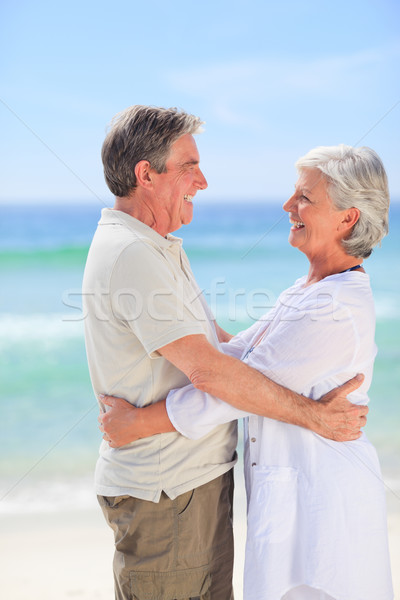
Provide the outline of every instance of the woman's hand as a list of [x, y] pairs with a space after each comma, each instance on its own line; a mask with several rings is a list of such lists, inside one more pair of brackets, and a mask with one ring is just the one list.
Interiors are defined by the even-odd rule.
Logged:
[[101, 403], [109, 407], [107, 411], [99, 415], [98, 419], [100, 431], [104, 432], [103, 439], [109, 443], [110, 447], [115, 448], [120, 447], [137, 440], [141, 438], [140, 423], [139, 414], [141, 409], [135, 407], [124, 399], [116, 397], [110, 396], [99, 395]]
[[111, 448], [117, 448], [146, 437], [165, 432], [176, 431], [168, 417], [165, 400], [156, 403], [143, 408], [137, 408], [122, 398], [103, 395], [99, 395], [100, 402], [110, 408], [105, 413], [101, 412], [98, 418], [100, 431], [104, 432], [103, 439], [108, 443]]

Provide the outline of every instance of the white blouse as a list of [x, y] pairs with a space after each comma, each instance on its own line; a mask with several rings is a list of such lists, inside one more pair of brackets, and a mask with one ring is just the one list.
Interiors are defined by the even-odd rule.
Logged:
[[[385, 495], [379, 464], [375, 450], [364, 434], [356, 441], [340, 443], [325, 439], [307, 429], [246, 413], [189, 385], [167, 395], [167, 411], [175, 428], [187, 437], [198, 440], [217, 425], [245, 416], [245, 473], [248, 502], [248, 524], [244, 584], [244, 600], [279, 600], [288, 591], [299, 585], [307, 585], [321, 590], [339, 600], [391, 600], [393, 596], [388, 548]], [[365, 373], [365, 382], [351, 397], [352, 402], [367, 404], [376, 349], [374, 341], [375, 320], [373, 300], [368, 275], [358, 272], [350, 272], [330, 276], [308, 287], [304, 287], [304, 277], [280, 295], [274, 308], [251, 327], [223, 345], [224, 351], [243, 360], [276, 382], [315, 400], [358, 373]]]

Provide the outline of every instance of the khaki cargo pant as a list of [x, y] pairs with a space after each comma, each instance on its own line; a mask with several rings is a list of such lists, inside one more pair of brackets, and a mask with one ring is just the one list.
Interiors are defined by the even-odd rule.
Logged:
[[232, 507], [233, 495], [233, 470], [208, 483], [171, 500], [163, 492], [159, 504], [127, 496], [98, 498], [107, 522], [114, 531], [115, 543], [114, 568], [115, 596], [117, 600], [233, 600], [232, 581], [233, 559]]

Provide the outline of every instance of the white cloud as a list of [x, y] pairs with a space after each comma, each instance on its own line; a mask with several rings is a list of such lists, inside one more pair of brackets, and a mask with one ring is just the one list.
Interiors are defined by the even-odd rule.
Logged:
[[366, 86], [370, 90], [376, 82], [380, 82], [380, 89], [384, 78], [389, 85], [393, 85], [400, 53], [400, 44], [397, 43], [377, 48], [371, 48], [351, 54], [332, 56], [308, 60], [302, 59], [264, 59], [244, 60], [207, 65], [187, 70], [171, 70], [166, 75], [168, 82], [177, 92], [201, 98], [213, 107], [214, 114], [221, 117], [228, 122], [240, 121], [240, 111], [233, 108], [233, 98], [236, 105], [245, 102], [257, 103], [277, 100], [288, 97], [295, 100], [297, 96], [302, 98], [313, 97], [342, 99], [344, 93], [354, 94], [358, 89], [361, 93]]

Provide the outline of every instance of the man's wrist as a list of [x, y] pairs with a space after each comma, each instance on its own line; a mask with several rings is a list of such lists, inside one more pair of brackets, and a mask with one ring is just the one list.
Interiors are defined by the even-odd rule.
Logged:
[[308, 397], [302, 395], [296, 394], [297, 398], [297, 403], [298, 409], [296, 417], [297, 417], [295, 424], [304, 428], [309, 429], [317, 433], [320, 428], [321, 420], [317, 404], [319, 404]]

